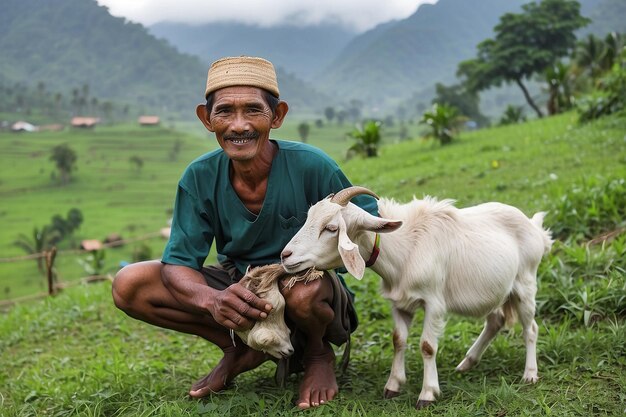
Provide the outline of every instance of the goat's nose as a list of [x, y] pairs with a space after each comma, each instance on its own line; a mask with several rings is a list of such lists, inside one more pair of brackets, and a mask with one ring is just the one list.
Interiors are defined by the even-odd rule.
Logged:
[[290, 250], [283, 250], [281, 253], [281, 260], [283, 260], [287, 258], [292, 255], [293, 252]]

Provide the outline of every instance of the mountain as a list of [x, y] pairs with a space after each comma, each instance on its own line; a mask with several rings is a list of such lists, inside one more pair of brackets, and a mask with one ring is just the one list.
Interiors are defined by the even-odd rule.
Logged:
[[598, 36], [603, 37], [610, 32], [626, 33], [626, 1], [622, 0], [581, 0], [581, 8], [582, 14], [593, 20], [588, 26], [581, 31], [584, 34], [592, 33]]
[[449, 82], [454, 79], [458, 62], [472, 57], [479, 42], [491, 36], [500, 16], [504, 13], [518, 10], [525, 0], [440, 0], [435, 4], [422, 4], [412, 16], [406, 19], [377, 27], [353, 40], [324, 71], [320, 72], [316, 78], [317, 84], [324, 86], [323, 91], [331, 91], [347, 99], [356, 98], [381, 105], [397, 102], [415, 92], [432, 86], [437, 82]]
[[[412, 96], [425, 103], [430, 101], [435, 83], [451, 84], [457, 82], [455, 75], [458, 63], [475, 56], [477, 44], [493, 35], [493, 29], [504, 12], [517, 12], [527, 0], [440, 0], [435, 4], [424, 4], [412, 15], [405, 19], [387, 22], [359, 35], [337, 26], [293, 27], [262, 28], [233, 23], [212, 24], [194, 27], [162, 23], [149, 28], [115, 17], [93, 0], [3, 0], [0, 15], [0, 87], [9, 86], [15, 91], [17, 85], [42, 86], [41, 91], [60, 92], [67, 98], [76, 90], [87, 91], [93, 97], [131, 104], [148, 112], [194, 117], [193, 107], [201, 101], [208, 65], [216, 58], [227, 55], [253, 54], [268, 57], [276, 65], [282, 97], [288, 101], [293, 112], [320, 113], [325, 106], [337, 106], [355, 99], [364, 104], [364, 114], [368, 108], [393, 109]], [[594, 20], [584, 33], [603, 35], [610, 31], [626, 32], [626, 2], [622, 0], [581, 0], [582, 13]], [[499, 104], [509, 101], [499, 97]]]
[[[46, 91], [60, 92], [67, 98], [76, 90], [86, 91], [101, 102], [107, 99], [134, 105], [146, 112], [161, 114], [175, 114], [179, 117], [195, 117], [194, 107], [202, 100], [209, 62], [192, 55], [180, 52], [166, 41], [158, 39], [143, 26], [111, 15], [106, 7], [99, 6], [94, 0], [3, 0], [0, 21], [0, 85], [11, 86], [20, 84], [29, 86], [44, 85]], [[300, 106], [321, 106], [326, 99], [287, 71], [278, 70], [278, 75], [283, 96], [291, 95], [290, 104], [296, 109]]]
[[[459, 62], [476, 56], [476, 47], [478, 43], [493, 36], [493, 29], [503, 14], [509, 12], [518, 13], [529, 0], [440, 0], [435, 4], [422, 4], [413, 15], [406, 19], [381, 25], [354, 38], [338, 55], [334, 61], [314, 77], [313, 83], [329, 94], [341, 97], [346, 102], [354, 98], [370, 103], [375, 103], [374, 107], [390, 107], [402, 102], [411, 96], [419, 96], [427, 102], [432, 98], [435, 83], [453, 84], [457, 82], [455, 74]], [[581, 13], [594, 21], [580, 35], [587, 33], [603, 35], [611, 31], [626, 32], [626, 2], [622, 0], [581, 0]]]
[[4, 83], [36, 84], [42, 81], [49, 91], [67, 91], [87, 84], [90, 94], [102, 99], [111, 99], [138, 104], [152, 111], [171, 110], [182, 110], [201, 100], [206, 68], [197, 57], [180, 53], [170, 45], [151, 36], [143, 26], [110, 15], [105, 7], [98, 6], [95, 1], [75, 0], [3, 0], [3, 9], [0, 20], [0, 72]]
[[293, 73], [306, 80], [330, 63], [347, 43], [356, 36], [355, 32], [346, 29], [341, 26], [329, 24], [315, 26], [299, 27], [286, 25], [266, 28], [232, 22], [230, 23], [215, 23], [193, 26], [177, 23], [158, 23], [149, 27], [149, 31], [157, 37], [166, 39], [181, 51], [198, 56], [209, 62], [225, 56], [251, 55], [264, 57], [273, 62], [276, 67], [282, 67], [285, 71]]

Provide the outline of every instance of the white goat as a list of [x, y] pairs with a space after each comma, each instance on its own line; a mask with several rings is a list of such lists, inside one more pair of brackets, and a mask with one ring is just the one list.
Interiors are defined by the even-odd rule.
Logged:
[[[536, 271], [543, 255], [549, 251], [552, 243], [549, 231], [542, 228], [544, 213], [537, 213], [530, 220], [518, 208], [494, 202], [461, 209], [455, 208], [452, 200], [439, 201], [429, 197], [402, 205], [385, 198], [378, 202], [380, 218], [371, 215], [348, 201], [357, 194], [368, 194], [378, 198], [373, 192], [361, 187], [351, 187], [328, 197], [310, 208], [305, 224], [286, 246], [281, 255], [283, 267], [291, 273], [313, 267], [326, 270], [345, 266], [352, 275], [361, 280], [366, 265], [364, 259], [370, 259], [368, 265], [381, 276], [383, 295], [392, 302], [395, 327], [393, 334], [394, 354], [391, 372], [384, 391], [385, 398], [397, 396], [406, 380], [404, 357], [410, 324], [416, 310], [423, 306], [425, 313], [420, 345], [424, 366], [423, 386], [415, 408], [421, 408], [433, 402], [440, 393], [436, 363], [437, 339], [443, 333], [446, 311], [473, 317], [487, 317], [484, 329], [456, 370], [466, 371], [476, 364], [491, 341], [506, 322], [512, 325], [516, 312], [522, 325], [526, 351], [526, 361], [523, 380], [533, 383], [537, 381], [536, 345], [538, 329], [535, 319]], [[376, 235], [394, 231], [392, 234]], [[375, 245], [379, 237], [380, 246]]]
[[264, 320], [257, 321], [251, 329], [246, 331], [236, 331], [237, 334], [245, 344], [256, 350], [265, 352], [279, 359], [290, 356], [294, 351], [290, 338], [290, 330], [284, 320], [285, 300], [279, 289], [279, 281], [284, 277], [289, 278], [287, 288], [293, 286], [295, 282], [300, 281], [308, 282], [322, 277], [325, 272], [311, 269], [295, 274], [288, 274], [280, 264], [273, 264], [248, 269], [240, 282], [244, 286], [259, 297], [268, 301], [274, 307]]

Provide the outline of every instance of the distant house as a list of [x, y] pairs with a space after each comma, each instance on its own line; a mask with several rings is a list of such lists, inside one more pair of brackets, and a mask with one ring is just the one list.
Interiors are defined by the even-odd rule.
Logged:
[[38, 130], [37, 126], [34, 125], [24, 121], [17, 121], [11, 125], [11, 131], [16, 132], [34, 132]]
[[142, 126], [158, 126], [160, 123], [160, 117], [156, 116], [143, 115], [138, 118], [138, 123]]
[[72, 127], [81, 128], [94, 128], [99, 122], [100, 124], [100, 118], [94, 117], [73, 117], [71, 120], [71, 125]]
[[102, 243], [98, 240], [94, 239], [88, 239], [90, 240], [85, 240], [81, 241], [81, 249], [88, 251], [101, 250], [103, 247]]

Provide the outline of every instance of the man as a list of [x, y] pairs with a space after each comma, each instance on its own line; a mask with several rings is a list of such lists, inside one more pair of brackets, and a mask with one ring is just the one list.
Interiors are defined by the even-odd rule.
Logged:
[[[332, 160], [316, 148], [298, 143], [270, 140], [270, 130], [280, 128], [288, 111], [288, 104], [280, 99], [274, 66], [263, 58], [237, 57], [217, 60], [209, 69], [205, 94], [207, 102], [196, 109], [197, 116], [207, 129], [215, 134], [220, 149], [201, 156], [187, 167], [178, 185], [170, 238], [161, 260], [131, 264], [118, 273], [113, 284], [113, 297], [116, 305], [132, 317], [162, 327], [197, 335], [217, 345], [225, 355], [211, 372], [193, 385], [189, 393], [193, 397], [202, 397], [221, 390], [240, 373], [255, 368], [270, 358], [266, 354], [251, 349], [234, 336], [232, 330], [250, 329], [256, 320], [263, 320], [273, 307], [238, 284], [247, 267], [280, 262], [280, 251], [305, 221], [308, 207], [329, 194], [351, 185]], [[290, 324], [295, 349], [292, 371], [300, 365], [304, 372], [297, 404], [302, 409], [318, 406], [334, 398], [338, 390], [334, 370], [335, 357], [330, 342], [340, 345], [347, 341], [357, 322], [350, 295], [334, 276], [282, 290], [286, 300], [286, 320]], [[214, 241], [217, 248], [219, 265], [205, 267], [204, 262]], [[376, 202], [363, 195], [356, 203], [372, 212], [376, 212]]]

